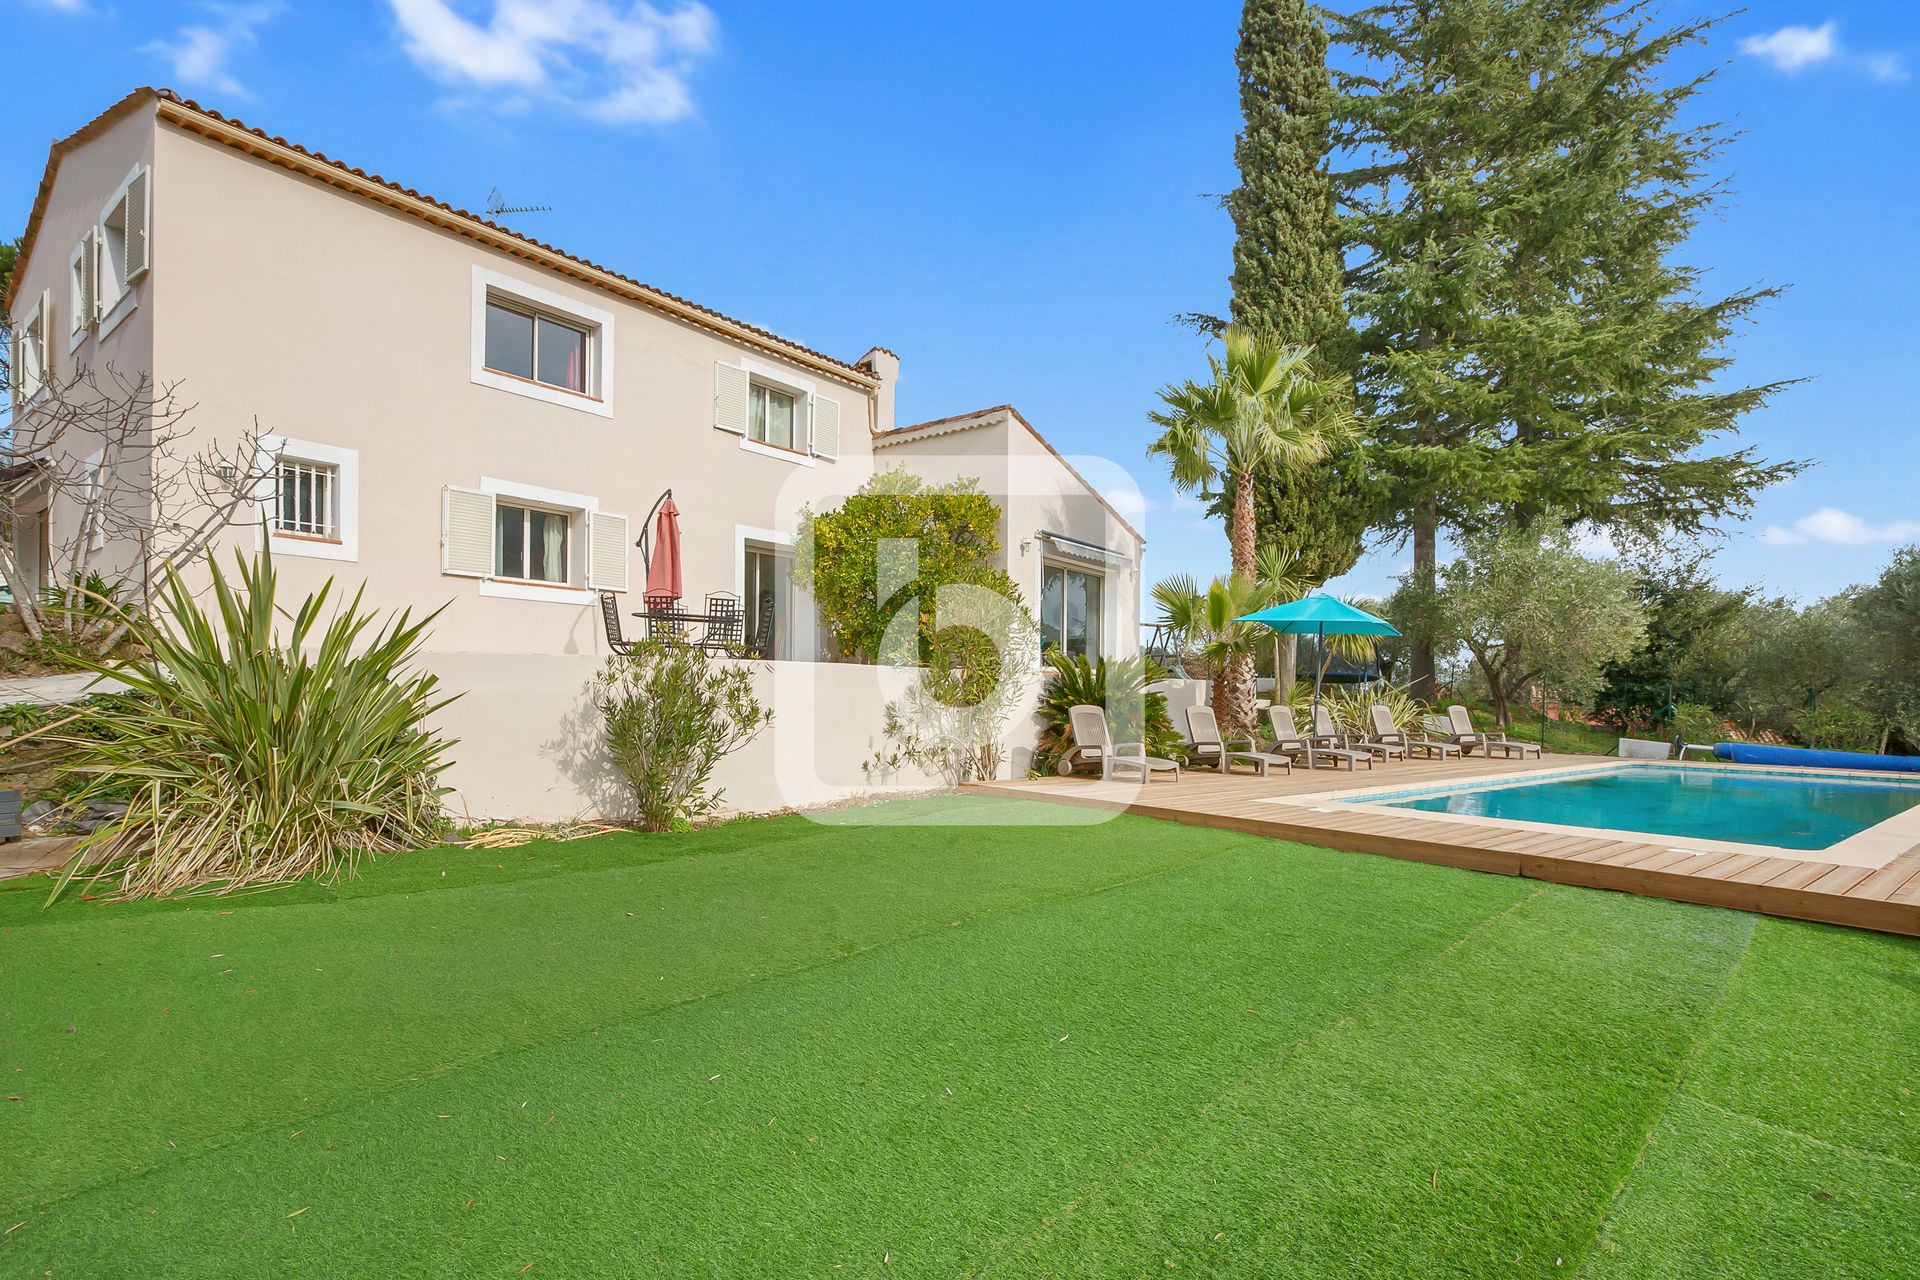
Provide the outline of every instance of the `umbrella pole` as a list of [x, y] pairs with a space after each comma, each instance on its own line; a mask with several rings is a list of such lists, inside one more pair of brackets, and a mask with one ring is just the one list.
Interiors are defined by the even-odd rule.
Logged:
[[1317, 733], [1318, 718], [1320, 710], [1322, 693], [1321, 684], [1326, 664], [1323, 651], [1325, 631], [1322, 623], [1316, 636], [1318, 640], [1315, 653], [1316, 667], [1313, 708], [1313, 723], [1309, 733]]

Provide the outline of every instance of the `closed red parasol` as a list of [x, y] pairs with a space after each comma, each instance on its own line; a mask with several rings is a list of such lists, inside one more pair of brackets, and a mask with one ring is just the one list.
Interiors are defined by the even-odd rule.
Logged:
[[677, 507], [669, 496], [660, 506], [653, 536], [646, 580], [645, 599], [650, 606], [680, 599], [683, 594], [680, 536]]

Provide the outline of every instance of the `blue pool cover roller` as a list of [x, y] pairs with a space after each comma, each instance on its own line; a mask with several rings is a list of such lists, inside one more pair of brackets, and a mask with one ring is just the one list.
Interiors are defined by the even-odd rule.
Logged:
[[1913, 773], [1920, 773], [1920, 756], [1893, 756], [1837, 751], [1723, 742], [1714, 746], [1714, 755], [1720, 759], [1743, 764], [1767, 765]]

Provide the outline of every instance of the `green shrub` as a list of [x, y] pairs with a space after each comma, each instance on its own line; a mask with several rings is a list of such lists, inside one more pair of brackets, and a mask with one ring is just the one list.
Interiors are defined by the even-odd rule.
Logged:
[[209, 558], [212, 608], [204, 608], [171, 565], [152, 613], [125, 616], [138, 656], [117, 664], [87, 664], [129, 685], [126, 693], [94, 699], [69, 742], [75, 750], [66, 770], [86, 780], [73, 799], [126, 802], [127, 812], [85, 839], [55, 889], [57, 895], [84, 864], [103, 861], [94, 879], [111, 878], [124, 896], [155, 896], [219, 885], [221, 892], [315, 875], [352, 874], [360, 855], [431, 845], [444, 829], [438, 775], [451, 742], [430, 733], [425, 720], [452, 699], [435, 699], [436, 677], [410, 670], [433, 614], [415, 621], [406, 610], [376, 625], [359, 592], [323, 623], [331, 580], [290, 617], [276, 607], [276, 576], [269, 553], [238, 559], [237, 585]]
[[1798, 734], [1808, 747], [1818, 749], [1867, 752], [1878, 752], [1881, 748], [1880, 726], [1875, 718], [1864, 710], [1841, 703], [1827, 703], [1803, 715], [1797, 726]]
[[708, 790], [714, 769], [721, 760], [753, 739], [771, 721], [772, 711], [762, 708], [754, 691], [751, 668], [709, 658], [704, 651], [688, 646], [642, 641], [627, 654], [611, 656], [594, 681], [591, 697], [601, 716], [609, 751], [620, 775], [633, 796], [641, 829], [655, 833], [684, 828], [717, 810], [724, 792]]
[[1037, 708], [1045, 721], [1033, 764], [1035, 771], [1052, 772], [1060, 757], [1074, 746], [1069, 726], [1069, 712], [1074, 705], [1099, 705], [1107, 710], [1111, 735], [1116, 742], [1145, 742], [1148, 755], [1184, 761], [1187, 754], [1187, 741], [1173, 726], [1165, 695], [1147, 691], [1145, 686], [1167, 678], [1167, 673], [1145, 655], [1093, 662], [1055, 649], [1048, 650], [1047, 663], [1053, 668]]
[[1681, 703], [1676, 706], [1673, 721], [1673, 732], [1687, 743], [1707, 745], [1717, 744], [1726, 738], [1724, 718], [1710, 707], [1695, 703]]

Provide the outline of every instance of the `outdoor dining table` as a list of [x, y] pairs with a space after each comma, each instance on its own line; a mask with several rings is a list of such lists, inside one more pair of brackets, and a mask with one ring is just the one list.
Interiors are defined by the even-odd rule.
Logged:
[[[695, 624], [708, 628], [718, 624], [730, 631], [738, 627], [742, 616], [736, 613], [719, 615], [674, 611], [639, 610], [632, 612], [631, 616], [648, 621], [650, 628], [657, 622], [672, 622], [677, 628]], [[698, 640], [686, 641], [700, 648], [725, 650], [743, 645], [744, 637], [710, 639], [703, 636]]]

